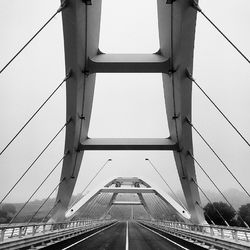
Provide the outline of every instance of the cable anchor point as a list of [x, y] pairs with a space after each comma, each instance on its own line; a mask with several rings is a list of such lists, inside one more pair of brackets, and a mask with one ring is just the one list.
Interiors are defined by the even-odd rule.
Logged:
[[70, 150], [67, 150], [64, 155], [64, 157], [65, 157], [71, 153]]
[[90, 0], [83, 0], [81, 1], [87, 5], [92, 5], [92, 1]]
[[186, 77], [192, 81], [196, 81], [195, 80], [192, 75], [187, 68], [185, 71]]
[[197, 1], [198, 0], [193, 0], [192, 5], [193, 8], [199, 12], [203, 12], [202, 11]]
[[173, 2], [177, 1], [175, 0], [167, 0], [166, 3], [167, 4], [173, 4]]
[[175, 150], [179, 153], [182, 153], [183, 151], [183, 147], [179, 147], [179, 145], [177, 150]]
[[185, 117], [183, 121], [188, 123], [188, 124], [192, 126], [192, 124], [189, 118], [187, 117]]
[[173, 69], [169, 69], [168, 74], [170, 76], [171, 76], [178, 70], [171, 68]]
[[180, 113], [178, 114], [174, 114], [172, 117], [173, 120], [175, 120], [179, 118], [180, 117]]
[[80, 143], [76, 149], [75, 147], [75, 151], [77, 154], [81, 152], [82, 150], [81, 151], [81, 146]]
[[83, 73], [85, 77], [88, 77], [90, 75], [90, 71], [86, 69], [85, 69], [81, 71], [83, 72], [81, 73]]
[[81, 120], [85, 120], [87, 118], [82, 114], [80, 115], [79, 116], [80, 121]]
[[65, 124], [66, 126], [73, 121], [73, 118], [71, 116], [66, 122]]
[[61, 12], [67, 5], [68, 4], [68, 0], [64, 0], [61, 4], [57, 11], [57, 13]]
[[68, 71], [66, 75], [65, 80], [68, 80], [73, 74], [72, 69], [68, 70]]

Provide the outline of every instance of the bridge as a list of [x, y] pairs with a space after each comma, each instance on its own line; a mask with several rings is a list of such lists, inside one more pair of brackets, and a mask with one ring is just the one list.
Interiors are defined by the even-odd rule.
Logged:
[[[59, 84], [11, 139], [1, 149], [0, 157], [4, 157], [13, 144], [33, 121], [64, 84], [66, 85], [66, 117], [65, 122], [52, 138], [0, 200], [0, 205], [3, 206], [19, 184], [61, 133], [65, 130], [64, 150], [59, 160], [20, 208], [12, 217], [9, 222], [0, 226], [0, 249], [104, 249], [250, 249], [250, 232], [249, 225], [240, 215], [226, 196], [196, 157], [193, 147], [193, 132], [198, 135], [249, 200], [250, 195], [244, 184], [229, 167], [197, 127], [192, 118], [192, 89], [195, 85], [236, 134], [249, 149], [250, 144], [247, 138], [195, 79], [193, 75], [193, 67], [195, 32], [197, 14], [203, 16], [241, 57], [246, 63], [250, 63], [248, 58], [206, 14], [196, 0], [157, 0], [157, 11], [159, 38], [159, 48], [156, 53], [106, 53], [100, 50], [99, 41], [102, 6], [101, 0], [62, 0], [60, 6], [55, 12], [13, 57], [1, 68], [0, 76], [5, 74], [21, 53], [25, 53], [26, 48], [32, 44], [54, 19], [61, 15], [63, 24], [65, 64], [65, 75]], [[146, 137], [131, 138], [113, 137], [90, 137], [89, 131], [94, 100], [96, 76], [111, 73], [121, 77], [125, 74], [162, 74], [164, 102], [169, 132], [169, 136], [160, 138]], [[177, 173], [184, 196], [184, 201], [179, 197], [158, 169], [151, 158], [144, 156], [141, 160], [151, 168], [165, 186], [158, 187], [148, 176], [115, 176], [104, 182], [91, 185], [113, 160], [107, 154], [114, 152], [134, 151], [138, 153], [145, 152], [173, 152]], [[207, 224], [200, 196], [202, 194], [212, 204], [196, 175], [197, 168], [204, 174], [230, 207], [241, 223], [242, 227], [231, 226], [219, 211], [215, 209], [225, 225]], [[84, 168], [84, 157], [88, 151], [107, 153], [105, 162], [88, 183], [84, 183], [84, 189], [78, 198], [74, 199], [73, 194], [79, 175], [80, 170]], [[31, 217], [25, 223], [16, 223], [18, 217], [42, 187], [46, 187], [46, 181], [61, 165], [60, 180], [56, 183]], [[44, 219], [37, 223], [35, 219], [44, 206], [57, 190], [56, 197], [53, 205]]]

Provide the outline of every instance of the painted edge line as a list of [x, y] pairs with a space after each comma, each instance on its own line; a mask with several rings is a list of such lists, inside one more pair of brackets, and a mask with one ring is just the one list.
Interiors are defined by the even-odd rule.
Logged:
[[189, 250], [189, 249], [173, 241], [157, 232], [156, 232], [153, 230], [149, 228], [148, 228], [145, 226], [139, 223], [138, 224], [143, 227], [156, 234], [170, 242], [182, 248], [182, 249]]
[[128, 250], [129, 250], [129, 245], [128, 232], [128, 222], [127, 220], [126, 227], [126, 245], [125, 249]]
[[111, 227], [117, 224], [119, 222], [117, 222], [113, 224], [94, 233], [90, 235], [85, 238], [78, 241], [74, 243], [69, 246], [66, 246], [68, 247], [61, 249], [64, 250], [68, 249], [78, 244], [83, 241], [84, 241], [93, 236]]

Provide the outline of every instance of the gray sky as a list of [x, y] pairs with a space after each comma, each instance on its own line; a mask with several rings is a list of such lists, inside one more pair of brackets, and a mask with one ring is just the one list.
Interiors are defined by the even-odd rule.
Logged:
[[[169, 136], [164, 104], [161, 74], [98, 74], [89, 137], [165, 137]], [[0, 148], [3, 148], [42, 102], [64, 78], [64, 56], [61, 17], [59, 14], [19, 57], [0, 76], [0, 101], [1, 113]], [[194, 77], [246, 137], [250, 140], [249, 86], [250, 74], [249, 66], [202, 16], [198, 14], [195, 48]], [[100, 47], [103, 52], [112, 53], [152, 53], [158, 50], [159, 45], [157, 28], [156, 5], [154, 0], [103, 0]], [[65, 90], [63, 86], [53, 98], [4, 154], [0, 158], [1, 175], [0, 180], [0, 198], [5, 194], [48, 142], [63, 125], [65, 121]], [[112, 162], [97, 178], [93, 186], [111, 176], [150, 176], [151, 180], [165, 189], [164, 183], [144, 159], [148, 156], [170, 184], [176, 190], [181, 189], [173, 159], [172, 152], [86, 152], [74, 193], [79, 193], [108, 158], [113, 158]], [[249, 172], [250, 150], [220, 116], [194, 85], [193, 92], [193, 122], [244, 184], [250, 191]], [[41, 26], [55, 11], [59, 4], [59, 0], [39, 0], [13, 1], [1, 0], [0, 5], [0, 30], [1, 34], [0, 47], [0, 68], [4, 65], [9, 59]], [[249, 11], [250, 4], [249, 0], [238, 0], [237, 4], [231, 0], [202, 0], [200, 5], [205, 13], [250, 57]], [[64, 133], [62, 133], [56, 141], [15, 190], [7, 201], [25, 201], [32, 192], [63, 155]], [[196, 157], [222, 189], [238, 187], [204, 144], [194, 132], [194, 150]], [[46, 197], [58, 182], [61, 165], [36, 197]], [[202, 173], [197, 169], [198, 182], [206, 189], [214, 189]]]

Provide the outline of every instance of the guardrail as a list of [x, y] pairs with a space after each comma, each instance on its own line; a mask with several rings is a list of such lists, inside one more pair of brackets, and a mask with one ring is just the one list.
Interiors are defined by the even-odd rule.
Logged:
[[78, 220], [80, 221], [75, 221], [56, 223], [33, 223], [28, 225], [24, 223], [14, 224], [10, 226], [8, 226], [0, 225], [0, 242], [3, 242], [4, 240], [16, 237], [20, 238], [28, 235], [32, 235], [33, 236], [37, 234], [50, 232], [57, 231], [64, 229], [73, 228], [77, 228], [81, 227], [90, 228], [95, 226], [98, 224], [103, 224], [104, 220]]
[[24, 223], [17, 224], [9, 226], [5, 225], [0, 225], [0, 249], [17, 249], [21, 249], [18, 247], [24, 246], [45, 245], [48, 243], [51, 244], [54, 240], [59, 241], [86, 232], [114, 223], [116, 221], [108, 220], [81, 220], [77, 221], [74, 221], [58, 223], [33, 223], [28, 225]]
[[179, 237], [186, 239], [192, 240], [202, 245], [203, 244], [211, 245], [215, 246], [216, 244], [221, 247], [222, 245], [226, 249], [250, 249], [250, 229], [246, 228], [236, 227], [228, 227], [212, 225], [199, 225], [189, 224], [178, 222], [167, 221], [147, 220], [137, 220], [144, 224], [166, 232], [171, 233]]

